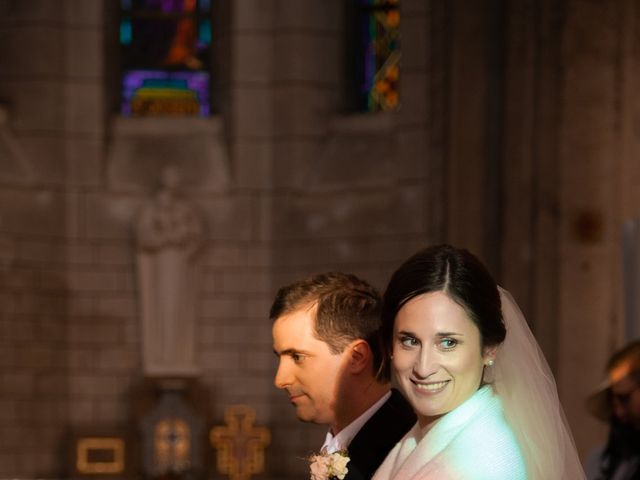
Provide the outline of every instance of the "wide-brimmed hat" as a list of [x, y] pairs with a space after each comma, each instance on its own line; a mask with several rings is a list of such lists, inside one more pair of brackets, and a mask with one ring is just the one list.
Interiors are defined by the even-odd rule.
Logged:
[[587, 397], [586, 402], [587, 410], [598, 419], [607, 422], [611, 419], [612, 414], [611, 393], [612, 386], [626, 378], [632, 376], [640, 375], [640, 339], [629, 344], [614, 353], [608, 363], [607, 370], [607, 378], [598, 385], [592, 394]]

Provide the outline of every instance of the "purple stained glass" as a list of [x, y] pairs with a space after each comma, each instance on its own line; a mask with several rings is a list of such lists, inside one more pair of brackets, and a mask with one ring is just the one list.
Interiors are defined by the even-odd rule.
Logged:
[[148, 11], [153, 11], [167, 13], [179, 13], [192, 12], [195, 8], [197, 4], [196, 0], [130, 0], [126, 3], [130, 6], [133, 2], [132, 8]]

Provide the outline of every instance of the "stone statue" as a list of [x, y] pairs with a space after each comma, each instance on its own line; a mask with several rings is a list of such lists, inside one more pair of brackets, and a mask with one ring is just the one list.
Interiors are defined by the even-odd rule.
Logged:
[[179, 178], [177, 170], [168, 166], [162, 173], [162, 185], [152, 200], [142, 208], [136, 224], [138, 278], [141, 306], [142, 329], [143, 369], [145, 375], [157, 377], [185, 377], [197, 375], [198, 369], [195, 357], [196, 323], [196, 258], [203, 241], [203, 228], [201, 219], [192, 205], [179, 195], [177, 189]]

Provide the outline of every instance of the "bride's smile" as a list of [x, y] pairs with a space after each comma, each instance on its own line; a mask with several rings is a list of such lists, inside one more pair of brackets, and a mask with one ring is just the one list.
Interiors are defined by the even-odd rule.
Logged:
[[394, 326], [393, 365], [396, 377], [403, 391], [416, 410], [420, 424], [424, 427], [436, 419], [454, 409], [474, 394], [481, 384], [484, 366], [491, 356], [489, 352], [483, 352], [479, 330], [463, 308], [443, 292], [432, 292], [415, 297], [405, 304], [398, 312]]
[[445, 381], [437, 382], [432, 382], [428, 383], [420, 382], [415, 380], [411, 380], [415, 386], [418, 392], [422, 393], [423, 392], [431, 394], [434, 394], [442, 392], [449, 382], [449, 380]]

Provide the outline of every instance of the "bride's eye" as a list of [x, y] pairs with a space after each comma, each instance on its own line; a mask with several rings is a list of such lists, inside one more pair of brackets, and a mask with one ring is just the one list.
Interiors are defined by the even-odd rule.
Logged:
[[419, 340], [414, 337], [407, 335], [403, 335], [399, 337], [399, 341], [403, 347], [414, 347], [419, 345]]
[[455, 347], [458, 343], [459, 342], [455, 339], [446, 337], [448, 338], [442, 338], [439, 343], [440, 347], [445, 350], [449, 350]]

